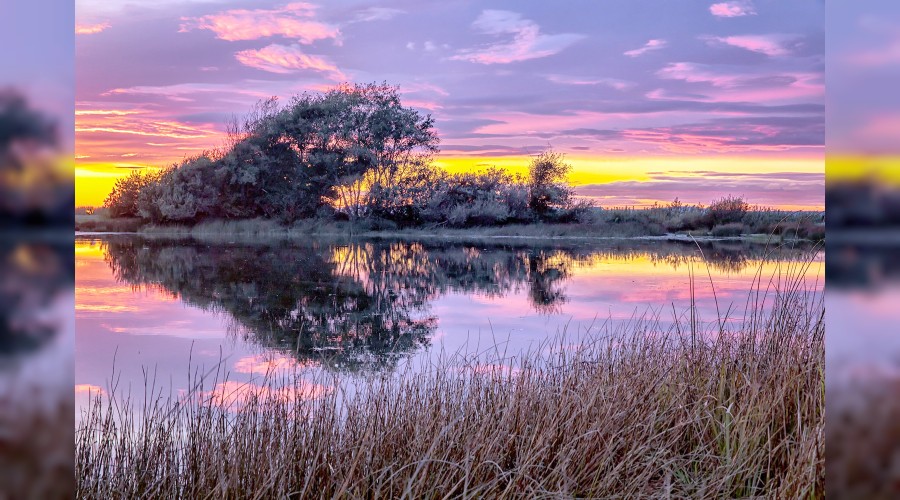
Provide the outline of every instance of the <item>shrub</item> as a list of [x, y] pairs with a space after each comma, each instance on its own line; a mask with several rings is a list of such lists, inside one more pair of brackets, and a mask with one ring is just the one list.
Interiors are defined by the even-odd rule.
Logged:
[[676, 216], [671, 219], [666, 220], [664, 224], [663, 224], [667, 231], [671, 232], [678, 231], [695, 231], [703, 226], [702, 214], [697, 211], [690, 211]]
[[742, 197], [733, 197], [729, 195], [713, 202], [707, 209], [702, 221], [706, 227], [713, 227], [717, 225], [740, 222], [749, 210], [749, 205]]
[[104, 202], [103, 207], [107, 209], [111, 217], [135, 217], [139, 216], [139, 197], [141, 193], [148, 186], [156, 182], [158, 176], [154, 173], [145, 173], [138, 170], [134, 170], [127, 176], [116, 180], [113, 189]]
[[822, 241], [825, 237], [825, 225], [815, 224], [808, 220], [788, 222], [782, 222], [774, 225], [769, 228], [769, 232], [774, 234], [781, 235], [791, 238], [798, 238], [807, 239], [815, 241]]
[[390, 231], [398, 229], [398, 225], [394, 221], [378, 217], [374, 217], [370, 219], [370, 226], [371, 230], [376, 231]]
[[529, 168], [529, 187], [530, 191], [529, 206], [539, 218], [546, 216], [551, 210], [569, 205], [573, 191], [564, 180], [573, 167], [569, 164], [564, 162], [564, 156], [559, 153], [547, 151], [534, 158]]
[[817, 224], [812, 224], [807, 227], [803, 233], [802, 237], [814, 241], [824, 241], [826, 236], [826, 229], [825, 225]]
[[718, 225], [711, 229], [710, 234], [717, 237], [726, 237], [739, 236], [747, 232], [746, 226], [739, 222], [734, 222], [730, 223]]

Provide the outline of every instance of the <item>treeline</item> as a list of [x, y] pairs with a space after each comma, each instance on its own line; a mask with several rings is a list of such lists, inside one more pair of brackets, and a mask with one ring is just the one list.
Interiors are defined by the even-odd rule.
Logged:
[[875, 182], [873, 179], [853, 182], [838, 182], [830, 183], [826, 188], [825, 194], [828, 222], [833, 227], [866, 227], [870, 228], [885, 227], [900, 227], [900, 189]]
[[589, 203], [576, 201], [565, 179], [571, 168], [560, 154], [547, 151], [532, 160], [527, 177], [515, 176], [497, 168], [478, 173], [449, 173], [432, 165], [439, 141], [431, 116], [401, 105], [397, 87], [379, 84], [341, 86], [324, 93], [297, 95], [283, 108], [274, 98], [258, 103], [240, 124], [236, 119], [229, 124], [227, 144], [157, 172], [136, 172], [118, 181], [105, 203], [112, 217], [136, 217], [156, 223], [197, 223], [204, 220], [265, 218], [291, 223], [299, 219], [318, 217], [389, 222], [401, 226], [444, 224], [457, 227], [543, 221], [563, 222], [577, 220], [589, 207]]

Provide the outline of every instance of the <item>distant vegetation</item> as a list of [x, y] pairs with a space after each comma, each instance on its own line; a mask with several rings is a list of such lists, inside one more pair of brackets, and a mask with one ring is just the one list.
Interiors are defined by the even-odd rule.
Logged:
[[397, 87], [371, 84], [340, 87], [321, 94], [301, 94], [282, 108], [274, 98], [258, 103], [240, 123], [235, 119], [229, 124], [227, 146], [192, 157], [159, 172], [135, 172], [117, 182], [104, 204], [106, 216], [86, 214], [76, 221], [78, 230], [94, 231], [138, 228], [147, 224], [192, 226], [213, 221], [270, 220], [288, 228], [304, 220], [316, 220], [318, 224], [349, 221], [359, 230], [394, 230], [406, 228], [464, 228], [555, 223], [573, 225], [572, 230], [581, 235], [642, 236], [681, 232], [722, 237], [763, 234], [818, 240], [825, 239], [822, 215], [753, 208], [741, 197], [728, 196], [712, 202], [708, 207], [686, 205], [678, 201], [646, 209], [601, 209], [576, 196], [566, 179], [572, 168], [562, 154], [547, 150], [533, 158], [524, 177], [494, 167], [480, 172], [448, 173], [431, 162], [439, 143], [432, 118], [401, 105]]
[[829, 224], [833, 227], [900, 227], [900, 189], [882, 185], [871, 180], [853, 182], [842, 182], [829, 184], [826, 190], [826, 202]]
[[753, 234], [819, 241], [825, 238], [824, 214], [820, 212], [795, 212], [752, 206], [741, 197], [726, 196], [712, 202], [709, 206], [685, 205], [677, 199], [671, 203], [643, 209], [596, 209], [590, 212], [590, 217], [584, 217], [586, 223], [594, 225], [603, 224], [620, 226], [619, 232], [650, 235], [661, 235], [669, 233], [685, 233], [697, 236], [730, 237]]

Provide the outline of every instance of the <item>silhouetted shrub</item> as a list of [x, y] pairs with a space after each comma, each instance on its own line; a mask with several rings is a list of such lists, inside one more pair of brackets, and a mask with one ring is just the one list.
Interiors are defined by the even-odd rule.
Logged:
[[562, 154], [551, 151], [546, 151], [533, 159], [529, 167], [529, 206], [540, 219], [555, 209], [569, 207], [573, 192], [572, 188], [566, 183], [566, 178], [572, 168], [571, 164], [566, 163]]
[[668, 220], [664, 224], [666, 230], [671, 232], [680, 231], [693, 231], [703, 227], [703, 215], [698, 211], [690, 211], [676, 216]]
[[815, 241], [821, 241], [825, 240], [826, 234], [826, 229], [825, 225], [816, 224], [812, 224], [806, 228], [803, 233], [803, 237], [810, 240]]
[[747, 232], [746, 226], [738, 221], [730, 223], [718, 225], [712, 228], [710, 232], [711, 235], [717, 237], [726, 237], [739, 236]]
[[749, 205], [742, 197], [734, 197], [729, 195], [713, 202], [707, 209], [702, 220], [705, 226], [711, 228], [717, 225], [732, 223], [741, 221], [749, 209]]

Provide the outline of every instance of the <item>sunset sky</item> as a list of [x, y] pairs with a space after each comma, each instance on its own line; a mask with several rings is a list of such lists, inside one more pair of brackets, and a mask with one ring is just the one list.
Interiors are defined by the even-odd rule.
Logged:
[[201, 150], [221, 145], [226, 119], [244, 113], [258, 99], [324, 89], [341, 82], [383, 82], [399, 85], [405, 104], [434, 115], [442, 146], [437, 161], [453, 171], [494, 165], [523, 170], [530, 156], [549, 147], [565, 153], [575, 168], [572, 178], [580, 195], [594, 197], [602, 206], [642, 205], [658, 201], [708, 202], [726, 194], [743, 195], [750, 203], [796, 209], [823, 207], [825, 134], [824, 54], [824, 1], [675, 1], [659, 0], [538, 2], [534, 1], [368, 2], [349, 0], [316, 3], [271, 1], [78, 0], [76, 14], [76, 205], [100, 205], [115, 179], [137, 168], [167, 166]]

